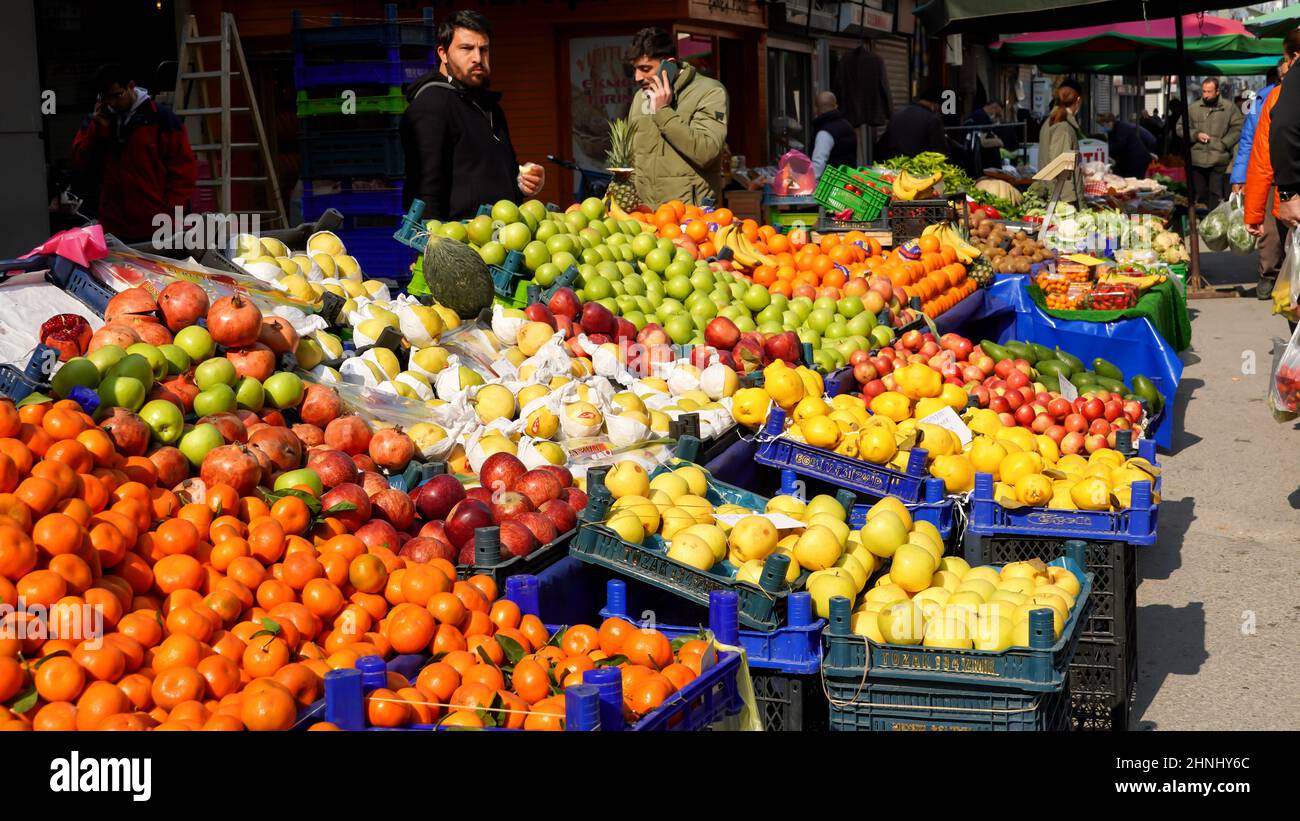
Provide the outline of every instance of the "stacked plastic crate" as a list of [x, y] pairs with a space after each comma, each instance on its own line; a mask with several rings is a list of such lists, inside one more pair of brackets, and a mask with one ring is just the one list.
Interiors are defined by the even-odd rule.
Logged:
[[415, 254], [392, 237], [401, 220], [404, 162], [398, 127], [407, 104], [402, 88], [437, 65], [436, 38], [432, 9], [425, 7], [421, 23], [399, 22], [396, 4], [387, 4], [383, 21], [349, 25], [336, 15], [325, 25], [313, 25], [296, 10], [293, 14], [293, 37], [303, 185], [303, 218], [314, 220], [331, 207], [345, 216], [343, 228], [336, 232], [368, 276], [393, 279], [405, 284]]

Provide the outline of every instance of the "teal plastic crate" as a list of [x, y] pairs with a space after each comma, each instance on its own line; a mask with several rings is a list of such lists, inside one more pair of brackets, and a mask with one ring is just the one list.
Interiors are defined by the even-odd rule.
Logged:
[[834, 731], [1062, 731], [1070, 729], [1070, 697], [1068, 686], [1049, 692], [1023, 692], [970, 689], [943, 683], [928, 683], [923, 685], [845, 682], [827, 679], [826, 683], [830, 705], [829, 728]]
[[1092, 574], [1085, 574], [1080, 593], [1059, 638], [1053, 638], [1051, 613], [1046, 609], [1030, 614], [1030, 647], [1013, 647], [1001, 652], [880, 644], [851, 631], [852, 604], [843, 597], [832, 597], [826, 637], [827, 650], [823, 665], [826, 677], [849, 681], [884, 680], [929, 684], [939, 682], [965, 687], [1043, 692], [1059, 690], [1068, 679], [1070, 664], [1091, 605]]

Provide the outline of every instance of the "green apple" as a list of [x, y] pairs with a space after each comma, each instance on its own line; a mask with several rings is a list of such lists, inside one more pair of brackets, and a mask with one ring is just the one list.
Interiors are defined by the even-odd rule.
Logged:
[[604, 203], [601, 199], [594, 197], [589, 197], [580, 204], [579, 208], [584, 215], [590, 220], [603, 220], [605, 217], [605, 207]]
[[544, 203], [536, 199], [529, 199], [517, 207], [521, 213], [529, 215], [534, 219], [540, 222], [546, 218], [548, 214]]
[[100, 375], [98, 369], [92, 360], [86, 357], [75, 357], [66, 362], [54, 375], [51, 382], [52, 391], [57, 398], [65, 398], [69, 395], [74, 387], [82, 386], [93, 390], [97, 388], [100, 382]]
[[845, 325], [839, 324], [832, 322], [822, 332], [823, 340], [836, 340], [841, 339], [847, 335], [847, 330]]
[[564, 216], [564, 222], [571, 232], [577, 233], [586, 228], [589, 221], [587, 217], [580, 211], [568, 211]]
[[106, 345], [89, 353], [86, 358], [94, 364], [101, 377], [105, 375], [110, 368], [126, 357], [126, 351], [118, 345]]
[[562, 251], [551, 256], [551, 261], [558, 269], [562, 273], [577, 264], [577, 260], [572, 253]]
[[668, 318], [664, 324], [664, 329], [675, 344], [687, 344], [693, 336], [695, 331], [694, 323], [689, 314], [679, 313]]
[[626, 293], [631, 296], [641, 296], [646, 294], [646, 286], [644, 281], [639, 275], [633, 274], [623, 276], [622, 280]]
[[847, 361], [853, 353], [860, 349], [858, 344], [851, 338], [843, 338], [830, 347], [833, 350]]
[[801, 318], [793, 310], [785, 310], [782, 314], [780, 320], [787, 329], [793, 329], [798, 327], [802, 322]]
[[576, 248], [576, 244], [572, 235], [556, 233], [544, 241], [549, 254], [559, 253], [563, 251], [573, 253]]
[[796, 329], [796, 333], [802, 343], [812, 344], [815, 348], [820, 345], [821, 337], [820, 333], [809, 326], [805, 325]]
[[272, 405], [281, 409], [296, 407], [302, 400], [305, 388], [301, 378], [290, 372], [277, 372], [268, 378], [263, 385], [266, 396]]
[[133, 411], [139, 410], [144, 403], [148, 391], [140, 379], [129, 376], [106, 375], [98, 389], [98, 394], [103, 407], [123, 407]]
[[789, 300], [785, 295], [778, 293], [774, 294], [771, 294], [771, 304], [777, 307], [779, 310], [783, 312], [789, 308]]
[[265, 395], [264, 386], [257, 379], [250, 377], [243, 377], [234, 385], [237, 407], [255, 412], [260, 412], [265, 404]]
[[459, 242], [464, 243], [468, 240], [468, 232], [466, 226], [458, 221], [449, 221], [440, 226], [438, 233], [442, 236]]
[[748, 287], [742, 299], [745, 306], [751, 311], [760, 311], [765, 308], [770, 304], [770, 295], [766, 288], [755, 283]]
[[639, 331], [647, 324], [647, 320], [645, 314], [638, 310], [631, 310], [623, 313], [623, 317], [633, 324], [634, 327]]
[[181, 329], [174, 337], [174, 343], [188, 354], [192, 362], [201, 362], [211, 357], [215, 350], [215, 343], [208, 331], [202, 327], [195, 325]]
[[668, 280], [665, 287], [665, 293], [674, 299], [682, 300], [689, 296], [694, 289], [692, 284], [689, 278], [685, 276], [677, 276]]
[[618, 315], [618, 306], [613, 297], [601, 298], [603, 299], [596, 300], [597, 303], [602, 305], [608, 309], [613, 314]]
[[167, 375], [178, 375], [188, 370], [191, 365], [191, 358], [179, 345], [171, 344], [160, 345], [158, 349], [163, 356], [167, 363]]
[[649, 268], [657, 273], [665, 273], [667, 269], [672, 262], [672, 254], [659, 248], [655, 248], [646, 255], [645, 262]]
[[816, 300], [813, 304], [813, 309], [824, 309], [833, 313], [837, 313], [838, 309], [838, 305], [837, 301], [828, 297], [823, 297]]
[[[514, 203], [508, 200], [503, 200], [496, 201], [491, 210], [491, 218], [494, 222], [498, 220], [507, 223], [517, 223], [521, 217], [519, 207]], [[535, 218], [539, 218], [534, 214]]]
[[138, 380], [144, 385], [146, 393], [151, 389], [154, 380], [153, 373], [153, 367], [149, 360], [139, 353], [129, 353], [125, 357], [111, 367], [107, 373], [105, 378], [115, 376], [132, 377]]
[[694, 289], [706, 293], [712, 289], [715, 283], [710, 272], [706, 271], [695, 271], [690, 277], [690, 281]]
[[491, 241], [493, 228], [491, 216], [483, 215], [471, 219], [466, 226], [467, 235], [470, 242], [481, 247]]
[[805, 321], [810, 328], [823, 335], [830, 325], [832, 320], [832, 316], [830, 312], [825, 309], [818, 308], [811, 311], [806, 318]]
[[137, 354], [143, 356], [149, 363], [154, 379], [160, 379], [168, 373], [168, 361], [161, 351], [155, 346], [147, 343], [140, 342], [127, 347], [127, 355]]
[[824, 350], [816, 352], [813, 357], [815, 365], [820, 369], [828, 373], [835, 370], [839, 367], [839, 361], [836, 356], [832, 351]]
[[784, 331], [783, 325], [779, 322], [772, 321], [774, 322], [763, 322], [758, 324], [758, 330], [766, 334], [778, 334]]
[[755, 320], [761, 324], [768, 322], [778, 322], [783, 321], [783, 312], [774, 304], [770, 304], [755, 315]]
[[619, 314], [625, 317], [630, 313], [638, 310], [638, 306], [635, 297], [627, 295], [617, 296], [615, 300], [619, 308]]
[[489, 241], [480, 245], [479, 254], [485, 264], [499, 266], [504, 262], [507, 254], [507, 249], [500, 242], [494, 241]]
[[534, 233], [534, 238], [544, 242], [549, 242], [550, 239], [562, 233], [559, 225], [553, 221], [549, 220], [543, 220], [538, 226]]
[[539, 266], [550, 261], [550, 254], [547, 248], [547, 244], [540, 241], [534, 240], [527, 244], [523, 250], [524, 261], [524, 265], [527, 270], [531, 272], [535, 271]]
[[539, 285], [545, 288], [551, 286], [558, 278], [561, 272], [559, 268], [552, 262], [546, 262], [538, 267], [534, 272], [534, 281]]
[[201, 417], [217, 413], [232, 412], [236, 410], [237, 404], [235, 392], [229, 384], [217, 383], [195, 396], [193, 404], [195, 414]]
[[631, 239], [630, 246], [634, 254], [637, 259], [645, 259], [652, 251], [656, 250], [657, 246], [655, 237], [652, 234], [645, 233], [638, 234]]
[[698, 302], [695, 307], [691, 309], [691, 314], [693, 318], [704, 320], [705, 324], [710, 320], [717, 316], [717, 305], [711, 300], [705, 299]]
[[195, 369], [195, 382], [201, 391], [205, 391], [217, 385], [233, 386], [237, 380], [237, 374], [233, 363], [224, 357], [216, 357], [203, 362]]
[[637, 310], [647, 315], [647, 317], [654, 315], [656, 309], [654, 304], [647, 296], [635, 296], [637, 306]]
[[864, 307], [861, 298], [856, 296], [847, 296], [840, 299], [838, 303], [838, 312], [847, 318], [851, 319], [864, 312]]
[[180, 408], [169, 400], [157, 399], [148, 402], [139, 411], [140, 417], [151, 430], [155, 439], [162, 444], [170, 445], [178, 441], [181, 437], [184, 427], [184, 417]]
[[867, 336], [876, 325], [876, 318], [869, 312], [863, 311], [849, 320], [847, 328], [851, 334], [857, 336]]
[[752, 332], [757, 330], [757, 327], [751, 317], [747, 315], [743, 315], [738, 319], [734, 321], [738, 329], [742, 332]]
[[498, 241], [509, 251], [522, 251], [533, 239], [527, 225], [521, 222], [513, 222], [501, 228], [498, 234]]
[[894, 334], [892, 329], [884, 325], [876, 325], [871, 331], [870, 335], [876, 347], [883, 347], [892, 343], [894, 339]]
[[300, 485], [304, 485], [312, 489], [313, 493], [318, 496], [323, 492], [323, 486], [320, 478], [314, 470], [305, 468], [287, 471], [276, 478], [273, 490], [278, 491], [293, 488]]
[[219, 429], [211, 423], [203, 423], [195, 426], [180, 438], [178, 448], [194, 468], [199, 468], [207, 454], [215, 448], [223, 446], [225, 442]]

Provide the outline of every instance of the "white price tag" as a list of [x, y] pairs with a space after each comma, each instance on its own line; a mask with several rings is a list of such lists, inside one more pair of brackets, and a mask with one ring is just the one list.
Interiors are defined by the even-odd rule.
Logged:
[[806, 523], [780, 513], [768, 513], [756, 514], [725, 514], [715, 515], [716, 520], [733, 528], [740, 521], [750, 515], [758, 515], [768, 520], [779, 530], [801, 529], [808, 527]]
[[935, 425], [949, 430], [956, 434], [964, 447], [970, 444], [973, 438], [971, 431], [951, 407], [945, 407], [924, 418], [920, 422]]
[[1072, 403], [1078, 396], [1078, 390], [1068, 378], [1062, 377], [1059, 380], [1060, 393], [1063, 398]]

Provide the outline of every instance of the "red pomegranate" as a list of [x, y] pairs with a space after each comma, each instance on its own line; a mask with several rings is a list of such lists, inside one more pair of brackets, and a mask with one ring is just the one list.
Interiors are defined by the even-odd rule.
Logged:
[[235, 413], [218, 413], [199, 418], [196, 424], [210, 423], [214, 425], [222, 435], [226, 443], [244, 443], [248, 441], [249, 435], [243, 421]]
[[378, 467], [373, 460], [367, 453], [361, 453], [352, 455], [352, 459], [358, 471], [363, 471], [378, 472]]
[[262, 320], [262, 313], [252, 301], [243, 295], [237, 293], [229, 297], [222, 298], [212, 305], [207, 316], [207, 325], [209, 333], [217, 343], [228, 348], [251, 345], [257, 341], [261, 330]]
[[121, 292], [109, 300], [104, 313], [105, 321], [110, 323], [122, 319], [127, 315], [151, 315], [158, 310], [158, 304], [144, 287], [134, 287]]
[[387, 479], [379, 473], [372, 471], [362, 471], [360, 475], [359, 481], [368, 496], [372, 497], [379, 492], [390, 488]]
[[396, 530], [407, 530], [414, 521], [415, 513], [414, 505], [407, 493], [391, 488], [386, 488], [372, 496], [373, 515], [389, 522]]
[[208, 485], [219, 483], [231, 485], [241, 497], [252, 493], [262, 479], [262, 465], [255, 450], [243, 444], [232, 444], [215, 448], [207, 454], [200, 467], [200, 478]]
[[410, 437], [397, 428], [387, 428], [373, 435], [368, 447], [369, 454], [378, 466], [389, 471], [398, 472], [405, 469], [415, 454], [415, 446]]
[[323, 429], [338, 417], [342, 411], [343, 407], [336, 389], [331, 386], [313, 383], [306, 385], [303, 401], [298, 409], [300, 417], [304, 423], [314, 425]]
[[179, 279], [165, 287], [159, 295], [157, 302], [167, 328], [173, 332], [178, 332], [183, 328], [195, 324], [199, 318], [205, 316], [209, 309], [209, 298], [206, 292], [197, 284]]
[[273, 482], [275, 472], [275, 466], [271, 459], [264, 450], [250, 447], [249, 450], [257, 460], [261, 473], [258, 482], [260, 484], [264, 482], [269, 485]]
[[427, 536], [419, 536], [409, 540], [402, 545], [398, 555], [408, 560], [409, 563], [420, 564], [426, 563], [436, 558], [441, 558], [454, 563], [457, 557], [457, 551], [444, 540]]
[[369, 425], [360, 417], [353, 415], [339, 417], [328, 423], [325, 429], [325, 442], [331, 447], [352, 455], [362, 454], [366, 452], [369, 446], [372, 434]]
[[45, 321], [40, 328], [39, 337], [41, 343], [58, 351], [60, 361], [65, 362], [72, 358], [85, 354], [94, 334], [86, 319], [76, 314], [58, 314]]
[[113, 413], [100, 422], [100, 427], [111, 437], [118, 452], [124, 456], [143, 456], [149, 444], [151, 433], [150, 429], [136, 413], [126, 408], [118, 407], [113, 409]]
[[264, 316], [258, 336], [258, 341], [269, 348], [277, 355], [295, 351], [299, 340], [299, 335], [290, 323], [282, 317], [276, 316]]
[[170, 331], [151, 316], [137, 315], [126, 315], [119, 320], [135, 330], [141, 341], [156, 346], [173, 343], [174, 337]]
[[88, 353], [108, 345], [114, 345], [124, 349], [140, 341], [138, 333], [129, 325], [119, 322], [113, 322], [104, 325], [94, 333], [87, 348]]
[[158, 475], [157, 483], [159, 487], [170, 488], [184, 481], [188, 476], [190, 467], [188, 461], [182, 452], [174, 446], [162, 446], [157, 448], [148, 455], [149, 460], [153, 463]]
[[183, 408], [187, 413], [192, 410], [194, 399], [200, 392], [193, 378], [193, 369], [184, 373], [163, 381], [161, 385], [166, 391], [180, 399]]
[[258, 431], [250, 436], [248, 442], [250, 447], [260, 450], [267, 455], [277, 471], [285, 471], [297, 469], [302, 463], [302, 444], [298, 438], [289, 428], [271, 426]]
[[324, 441], [322, 428], [309, 424], [295, 424], [291, 428], [294, 435], [297, 436], [304, 446], [309, 447], [323, 444]]
[[260, 343], [254, 343], [245, 347], [229, 349], [226, 354], [226, 358], [234, 364], [237, 376], [241, 378], [246, 377], [252, 377], [260, 382], [266, 380], [275, 372], [276, 364], [276, 357], [270, 348]]

